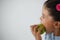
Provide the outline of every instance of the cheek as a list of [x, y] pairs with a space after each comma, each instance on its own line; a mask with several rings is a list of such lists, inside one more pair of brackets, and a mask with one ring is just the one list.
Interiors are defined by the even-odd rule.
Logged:
[[45, 27], [51, 27], [52, 25], [52, 21], [49, 19], [44, 19], [43, 18], [42, 23]]

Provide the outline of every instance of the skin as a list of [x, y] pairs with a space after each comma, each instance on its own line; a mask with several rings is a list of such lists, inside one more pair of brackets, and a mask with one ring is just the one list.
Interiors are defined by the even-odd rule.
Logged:
[[[49, 12], [45, 6], [43, 6], [42, 11], [42, 16], [40, 18], [41, 22], [44, 26], [46, 28], [46, 32], [47, 34], [53, 32], [55, 36], [60, 36], [60, 22], [56, 21], [54, 21], [53, 17], [49, 15]], [[38, 26], [36, 25], [31, 25], [31, 31], [34, 36], [36, 40], [42, 40], [40, 35], [40, 31], [42, 31], [38, 29], [38, 32], [36, 31]]]

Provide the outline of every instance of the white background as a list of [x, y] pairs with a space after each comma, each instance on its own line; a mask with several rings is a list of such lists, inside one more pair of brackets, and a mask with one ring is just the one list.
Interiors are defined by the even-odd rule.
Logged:
[[33, 35], [32, 34], [30, 30], [30, 25], [35, 24], [41, 23], [40, 22], [40, 17], [42, 13], [42, 6], [45, 1], [46, 0], [0, 0], [0, 18], [1, 16], [0, 21], [0, 40], [35, 40]]

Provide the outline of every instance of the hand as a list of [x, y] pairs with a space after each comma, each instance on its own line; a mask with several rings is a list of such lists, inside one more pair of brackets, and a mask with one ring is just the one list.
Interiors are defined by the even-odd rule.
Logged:
[[40, 31], [38, 28], [37, 30], [38, 26], [36, 25], [31, 25], [30, 28], [31, 26], [31, 31], [34, 36], [36, 40], [41, 40]]

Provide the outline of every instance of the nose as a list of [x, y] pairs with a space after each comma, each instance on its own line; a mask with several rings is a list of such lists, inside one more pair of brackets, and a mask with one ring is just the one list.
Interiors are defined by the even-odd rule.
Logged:
[[42, 20], [42, 16], [41, 15], [40, 20]]

